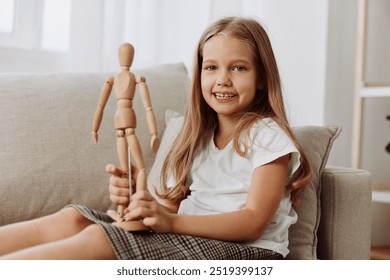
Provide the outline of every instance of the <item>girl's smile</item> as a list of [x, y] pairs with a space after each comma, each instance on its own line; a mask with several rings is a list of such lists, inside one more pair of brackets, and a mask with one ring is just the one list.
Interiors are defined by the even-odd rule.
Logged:
[[223, 103], [228, 102], [235, 99], [236, 98], [238, 98], [238, 94], [226, 92], [216, 92], [214, 94], [217, 100]]

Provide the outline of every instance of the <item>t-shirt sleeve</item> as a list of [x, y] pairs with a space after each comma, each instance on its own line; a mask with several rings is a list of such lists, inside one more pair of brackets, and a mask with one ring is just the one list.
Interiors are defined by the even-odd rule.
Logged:
[[291, 155], [289, 163], [289, 175], [291, 176], [298, 168], [300, 164], [300, 155], [294, 143], [283, 129], [274, 121], [263, 121], [252, 127], [252, 137], [253, 141], [252, 146], [252, 167], [253, 169], [271, 162], [282, 156], [289, 154]]

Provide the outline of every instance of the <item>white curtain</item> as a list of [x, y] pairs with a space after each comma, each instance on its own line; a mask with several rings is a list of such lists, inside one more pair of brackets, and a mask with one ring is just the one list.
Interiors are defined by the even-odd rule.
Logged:
[[166, 63], [183, 62], [190, 68], [196, 44], [204, 29], [213, 21], [222, 16], [231, 15], [239, 15], [254, 16], [260, 18], [262, 9], [265, 1], [251, 0], [117, 0], [113, 1], [105, 0], [102, 4], [103, 13], [102, 18], [102, 59], [101, 70], [117, 69], [117, 60], [115, 56], [119, 45], [123, 42], [130, 42], [136, 47], [136, 53], [134, 63], [134, 67], [145, 67], [157, 64]]
[[[116, 51], [119, 44], [124, 41], [130, 42], [136, 47], [136, 53], [134, 63], [134, 67], [144, 67], [162, 63], [172, 63], [180, 61], [185, 62], [188, 67], [191, 63], [194, 49], [197, 41], [201, 33], [211, 20], [212, 3], [215, 1], [207, 0], [135, 0], [104, 1], [104, 52], [103, 50], [104, 62], [103, 67], [106, 69], [115, 69], [116, 65], [116, 60], [112, 56]], [[244, 1], [232, 1], [238, 3], [240, 3]], [[226, 6], [228, 1], [224, 1]]]

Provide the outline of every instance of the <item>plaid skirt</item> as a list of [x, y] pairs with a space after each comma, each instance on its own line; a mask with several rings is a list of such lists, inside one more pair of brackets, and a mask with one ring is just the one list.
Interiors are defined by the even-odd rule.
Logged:
[[138, 260], [164, 260], [168, 259], [181, 260], [223, 260], [227, 259], [236, 260], [256, 260], [261, 259], [274, 260], [283, 258], [281, 254], [265, 249], [247, 246], [242, 244], [222, 241], [192, 236], [169, 233], [139, 232], [128, 232], [121, 228], [112, 225], [113, 219], [106, 214], [80, 205], [70, 205], [69, 207], [75, 208], [86, 218], [102, 227], [118, 259], [125, 260], [129, 259]]

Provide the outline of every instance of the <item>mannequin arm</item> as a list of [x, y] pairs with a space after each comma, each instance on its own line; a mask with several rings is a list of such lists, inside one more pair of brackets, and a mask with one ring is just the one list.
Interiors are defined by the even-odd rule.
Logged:
[[141, 76], [137, 78], [137, 82], [139, 90], [142, 100], [146, 113], [146, 117], [147, 123], [151, 137], [151, 149], [155, 152], [156, 152], [159, 146], [159, 140], [157, 136], [157, 130], [156, 121], [151, 102], [150, 95], [146, 82], [145, 77]]
[[96, 109], [92, 125], [92, 129], [91, 134], [92, 134], [92, 138], [95, 144], [98, 142], [98, 132], [103, 116], [103, 112], [109, 97], [111, 93], [112, 87], [114, 82], [114, 78], [112, 77], [108, 77], [102, 89], [100, 96], [98, 105]]

